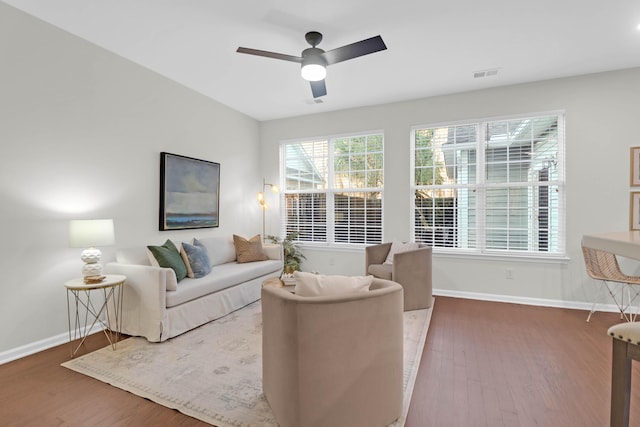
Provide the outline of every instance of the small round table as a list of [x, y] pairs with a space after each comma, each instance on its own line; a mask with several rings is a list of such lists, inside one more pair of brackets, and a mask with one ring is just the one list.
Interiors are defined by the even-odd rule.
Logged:
[[283, 280], [277, 277], [267, 278], [264, 282], [263, 280], [262, 286], [270, 286], [283, 288], [291, 292], [291, 293], [295, 293], [295, 281], [287, 280]]
[[[64, 285], [67, 290], [67, 299], [69, 334], [69, 339], [71, 347], [71, 357], [73, 358], [84, 343], [86, 338], [97, 324], [101, 327], [114, 351], [120, 334], [122, 318], [123, 285], [126, 279], [125, 275], [107, 275], [100, 283], [85, 283], [83, 278], [79, 278], [68, 281]], [[69, 301], [71, 293], [74, 297], [75, 303], [75, 322], [72, 330], [72, 309]], [[96, 301], [91, 300], [92, 292], [102, 296], [104, 300]], [[76, 347], [73, 341], [80, 339]]]
[[272, 277], [267, 279], [262, 282], [262, 286], [268, 286], [283, 287], [284, 284], [283, 283], [278, 277]]

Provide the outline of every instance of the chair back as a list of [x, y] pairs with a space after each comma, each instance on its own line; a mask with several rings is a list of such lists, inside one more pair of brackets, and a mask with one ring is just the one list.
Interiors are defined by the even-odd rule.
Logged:
[[583, 245], [582, 248], [586, 269], [589, 276], [594, 279], [599, 280], [606, 280], [624, 282], [627, 280], [628, 276], [622, 273], [615, 255], [611, 253], [587, 247]]

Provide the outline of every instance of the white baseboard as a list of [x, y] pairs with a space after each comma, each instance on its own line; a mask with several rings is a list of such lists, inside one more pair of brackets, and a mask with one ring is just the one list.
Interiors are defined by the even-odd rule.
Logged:
[[[558, 300], [524, 297], [509, 296], [505, 295], [480, 293], [459, 291], [455, 291], [439, 289], [433, 289], [433, 295], [486, 301], [510, 303], [537, 306], [583, 310], [590, 311], [593, 303]], [[619, 312], [618, 307], [614, 304], [603, 304], [599, 303], [596, 307], [597, 311], [606, 312]]]
[[[0, 365], [6, 363], [40, 352], [59, 345], [64, 344], [69, 342], [69, 333], [67, 332], [61, 334], [11, 349], [0, 353]], [[93, 329], [88, 333], [91, 334], [103, 331], [103, 328], [99, 325], [94, 325]], [[78, 334], [74, 336], [79, 336]]]
[[[587, 311], [591, 309], [592, 304], [585, 302], [578, 302], [522, 297], [509, 296], [492, 294], [434, 289], [432, 295], [477, 300], [521, 304], [526, 305], [573, 309], [583, 310]], [[52, 337], [9, 350], [0, 353], [0, 365], [68, 342], [69, 337], [68, 333], [63, 333]], [[618, 312], [618, 308], [613, 304], [598, 304], [597, 310], [605, 312]], [[95, 327], [90, 333], [100, 332], [103, 329], [100, 327]]]

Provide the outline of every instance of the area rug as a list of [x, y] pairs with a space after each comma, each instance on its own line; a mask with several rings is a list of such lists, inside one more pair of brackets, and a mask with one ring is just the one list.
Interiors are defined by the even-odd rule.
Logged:
[[[145, 338], [133, 337], [119, 342], [115, 351], [109, 346], [66, 362], [62, 366], [97, 379], [218, 427], [274, 427], [278, 425], [269, 406], [262, 393], [261, 340], [261, 305], [259, 300], [229, 315], [162, 343], [150, 343]], [[403, 415], [390, 426], [397, 427], [404, 425], [433, 309], [404, 312], [404, 400]]]

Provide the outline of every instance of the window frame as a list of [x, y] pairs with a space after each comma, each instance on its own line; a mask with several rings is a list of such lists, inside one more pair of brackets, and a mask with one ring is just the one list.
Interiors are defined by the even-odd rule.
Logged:
[[[380, 193], [380, 222], [379, 226], [380, 244], [384, 238], [384, 177], [385, 173], [384, 162], [385, 132], [380, 129], [366, 131], [305, 138], [298, 138], [281, 141], [279, 145], [280, 190], [280, 235], [284, 237], [287, 233], [287, 209], [286, 194], [303, 194], [312, 193], [325, 195], [326, 223], [326, 241], [296, 240], [303, 246], [313, 248], [329, 248], [346, 250], [368, 246], [376, 243], [370, 242], [357, 243], [351, 242], [340, 242], [336, 240], [335, 199], [336, 194], [371, 193]], [[380, 153], [382, 157], [382, 164], [379, 170], [382, 175], [382, 186], [372, 187], [359, 187], [337, 188], [336, 183], [334, 146], [336, 141], [343, 139], [350, 139], [371, 136], [380, 136], [382, 140]], [[326, 189], [309, 189], [287, 190], [286, 145], [327, 141], [327, 180]]]
[[[434, 254], [445, 256], [475, 258], [516, 259], [535, 261], [553, 261], [564, 262], [568, 260], [566, 250], [566, 181], [565, 166], [566, 135], [565, 126], [566, 114], [564, 110], [553, 110], [540, 112], [488, 117], [442, 122], [410, 126], [410, 192], [409, 196], [410, 237], [415, 242], [417, 228], [415, 223], [416, 207], [416, 190], [425, 188], [426, 185], [416, 185], [416, 130], [468, 125], [476, 125], [475, 159], [476, 165], [476, 178], [474, 183], [460, 184], [430, 185], [434, 189], [451, 189], [468, 188], [476, 192], [475, 212], [476, 218], [475, 230], [476, 248], [464, 248], [433, 246]], [[486, 133], [487, 125], [492, 122], [540, 118], [550, 116], [557, 116], [558, 146], [555, 161], [558, 178], [544, 185], [548, 188], [556, 187], [558, 192], [558, 231], [557, 252], [487, 248], [487, 239], [486, 235], [487, 225], [486, 200], [487, 190], [494, 188], [525, 187], [530, 190], [542, 187], [538, 183], [533, 181], [514, 183], [508, 181], [488, 182], [486, 178], [486, 170], [487, 164], [485, 152], [487, 146]]]

